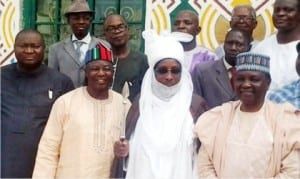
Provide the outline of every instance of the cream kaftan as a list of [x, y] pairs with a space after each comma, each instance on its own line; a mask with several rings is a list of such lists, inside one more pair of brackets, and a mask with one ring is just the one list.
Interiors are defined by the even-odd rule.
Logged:
[[[221, 106], [214, 108], [200, 116], [196, 125], [195, 130], [202, 144], [198, 154], [199, 173], [200, 177], [237, 178], [259, 178], [271, 177], [286, 178], [290, 177], [295, 178], [300, 178], [300, 111], [288, 104], [279, 105], [266, 100], [262, 111], [256, 114], [248, 116], [244, 119], [254, 118], [255, 122], [247, 122], [239, 120], [241, 113], [239, 111], [240, 101], [226, 103]], [[245, 127], [247, 125], [251, 126], [249, 128]], [[239, 131], [243, 128], [243, 132]], [[244, 118], [247, 115], [243, 114]]]
[[130, 102], [117, 93], [110, 90], [108, 100], [98, 100], [89, 96], [85, 86], [74, 90], [58, 99], [55, 103], [51, 112], [50, 117], [39, 145], [33, 177], [34, 178], [84, 178], [108, 178], [112, 161], [114, 156], [113, 151], [113, 143], [118, 140], [121, 134], [124, 117], [127, 113], [130, 106]]

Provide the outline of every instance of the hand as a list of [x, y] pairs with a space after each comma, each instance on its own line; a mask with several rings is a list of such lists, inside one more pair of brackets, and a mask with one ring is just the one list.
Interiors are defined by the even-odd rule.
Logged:
[[129, 144], [127, 140], [119, 140], [121, 141], [116, 141], [114, 145], [114, 153], [117, 158], [120, 158], [128, 156], [129, 150]]

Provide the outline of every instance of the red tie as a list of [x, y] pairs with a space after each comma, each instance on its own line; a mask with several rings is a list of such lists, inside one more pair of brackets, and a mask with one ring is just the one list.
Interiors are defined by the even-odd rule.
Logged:
[[231, 72], [231, 78], [230, 80], [231, 84], [233, 90], [234, 88], [234, 83], [236, 75], [236, 67], [231, 67], [230, 69], [229, 67], [230, 74]]

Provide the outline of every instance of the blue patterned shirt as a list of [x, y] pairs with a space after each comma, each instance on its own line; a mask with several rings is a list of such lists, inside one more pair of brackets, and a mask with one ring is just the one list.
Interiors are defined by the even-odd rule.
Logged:
[[272, 92], [268, 95], [268, 99], [277, 103], [281, 103], [288, 102], [292, 104], [297, 108], [300, 109], [300, 79], [299, 79], [279, 89]]

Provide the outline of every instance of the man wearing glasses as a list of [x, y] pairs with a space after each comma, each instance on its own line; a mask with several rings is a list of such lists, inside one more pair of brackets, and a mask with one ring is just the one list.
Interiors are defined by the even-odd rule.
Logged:
[[[232, 16], [230, 22], [230, 28], [233, 29], [240, 29], [248, 33], [251, 37], [251, 48], [253, 48], [258, 42], [258, 41], [253, 39], [253, 32], [257, 25], [256, 15], [256, 11], [255, 10], [252, 6], [248, 5], [237, 5], [239, 6], [235, 6], [232, 12]], [[225, 55], [224, 46], [224, 44], [221, 44], [220, 46], [216, 48], [215, 52], [218, 57], [221, 58]]]
[[125, 19], [120, 15], [116, 14], [112, 14], [107, 16], [104, 22], [104, 32], [105, 38], [111, 45], [113, 52], [114, 57], [115, 73], [113, 85], [112, 87], [114, 91], [120, 92], [123, 96], [128, 98], [132, 101], [137, 94], [140, 93], [141, 85], [144, 75], [148, 67], [147, 57], [142, 53], [133, 50], [129, 48], [128, 43], [130, 35], [128, 25]]

